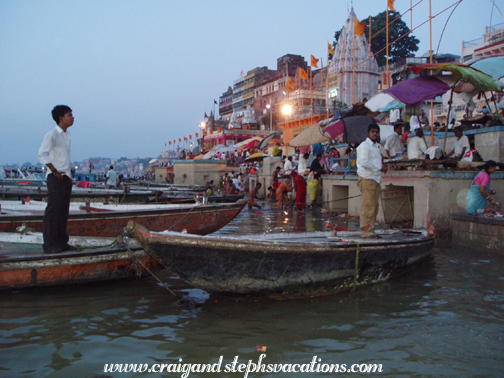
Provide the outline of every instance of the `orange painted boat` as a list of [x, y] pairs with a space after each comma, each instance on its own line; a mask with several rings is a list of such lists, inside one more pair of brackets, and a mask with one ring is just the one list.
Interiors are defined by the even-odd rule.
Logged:
[[128, 248], [124, 243], [120, 244], [113, 238], [94, 238], [70, 237], [70, 243], [79, 246], [79, 250], [57, 254], [44, 254], [42, 250], [42, 234], [11, 234], [5, 233], [0, 235], [0, 290], [10, 290], [34, 287], [79, 284], [101, 281], [130, 278], [139, 278], [150, 274], [143, 268], [145, 266], [153, 273], [163, 268], [150, 257], [135, 242]]

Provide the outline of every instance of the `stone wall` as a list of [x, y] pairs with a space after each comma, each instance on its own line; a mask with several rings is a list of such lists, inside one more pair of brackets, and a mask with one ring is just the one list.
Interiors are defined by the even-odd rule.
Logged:
[[224, 175], [225, 172], [238, 171], [238, 168], [227, 167], [225, 161], [209, 160], [201, 160], [186, 160], [174, 161], [174, 173], [175, 175], [174, 184], [181, 185], [203, 185], [213, 179], [215, 185], [219, 184], [220, 177]]
[[480, 250], [485, 250], [504, 254], [504, 219], [494, 219], [477, 216], [473, 216], [466, 214], [454, 214], [452, 221], [453, 244]]
[[[395, 199], [388, 199], [384, 196], [385, 202], [381, 201], [377, 222], [388, 223], [392, 220], [405, 220], [410, 217], [410, 206], [413, 213], [413, 227], [428, 227], [432, 225], [438, 230], [451, 228], [451, 215], [455, 213], [462, 213], [466, 211], [465, 205], [467, 192], [474, 177], [479, 172], [393, 171], [384, 175], [382, 183], [382, 190], [393, 191], [402, 191], [397, 187], [408, 188], [406, 193]], [[346, 212], [353, 216], [359, 216], [361, 203], [360, 196], [360, 191], [357, 185], [357, 175], [324, 175], [323, 180], [323, 192], [325, 207], [332, 211]], [[491, 188], [498, 192], [494, 197], [497, 202], [502, 203], [504, 199], [504, 173], [500, 172], [492, 175]], [[394, 215], [394, 206], [401, 215]], [[384, 202], [388, 208], [384, 214], [383, 206]]]

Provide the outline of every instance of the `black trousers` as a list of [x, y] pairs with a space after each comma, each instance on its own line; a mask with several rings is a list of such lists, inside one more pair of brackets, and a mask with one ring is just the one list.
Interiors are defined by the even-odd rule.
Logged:
[[48, 198], [43, 223], [44, 252], [61, 252], [62, 248], [68, 244], [67, 224], [72, 186], [72, 180], [64, 174], [62, 180], [58, 180], [55, 175], [51, 174], [47, 178]]

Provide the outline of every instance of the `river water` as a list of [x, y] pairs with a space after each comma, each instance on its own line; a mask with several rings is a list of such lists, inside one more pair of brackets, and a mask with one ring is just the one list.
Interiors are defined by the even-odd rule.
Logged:
[[[425, 263], [410, 275], [348, 293], [307, 300], [242, 302], [209, 294], [189, 287], [166, 273], [159, 275], [169, 286], [192, 300], [177, 304], [167, 291], [153, 279], [129, 280], [61, 288], [49, 288], [0, 294], [0, 377], [180, 377], [183, 373], [104, 372], [104, 364], [179, 364], [217, 364], [223, 357], [220, 372], [190, 373], [189, 377], [245, 377], [245, 372], [225, 372], [225, 365], [238, 358], [239, 363], [257, 363], [262, 353], [264, 364], [310, 364], [315, 356], [320, 369], [323, 364], [372, 364], [381, 365], [381, 373], [359, 373], [343, 374], [316, 372], [251, 372], [248, 377], [323, 377], [327, 376], [440, 377], [504, 377], [504, 255], [453, 247], [448, 242], [437, 242], [433, 259]], [[317, 211], [299, 217], [269, 208], [256, 211], [244, 210], [237, 219], [221, 230], [220, 234], [323, 230], [327, 219], [335, 216]], [[350, 223], [349, 228], [355, 227], [355, 219], [337, 218]], [[259, 352], [257, 347], [265, 347], [265, 351]]]

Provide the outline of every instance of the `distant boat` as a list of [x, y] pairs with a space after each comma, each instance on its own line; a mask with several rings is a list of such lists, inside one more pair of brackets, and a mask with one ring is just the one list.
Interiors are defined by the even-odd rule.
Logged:
[[[236, 203], [211, 205], [181, 204], [147, 204], [143, 205], [103, 204], [93, 204], [71, 203], [67, 229], [68, 234], [74, 236], [92, 236], [115, 237], [123, 232], [128, 221], [133, 220], [156, 231], [171, 230], [180, 232], [184, 230], [192, 234], [204, 235], [218, 230], [226, 225], [239, 214], [245, 205]], [[20, 227], [42, 233], [43, 216], [46, 204], [33, 201], [25, 204], [12, 204], [13, 201], [0, 201], [1, 208], [0, 223], [0, 232], [16, 232]]]
[[341, 292], [359, 286], [381, 282], [410, 270], [431, 254], [435, 240], [424, 230], [394, 231], [382, 232], [382, 239], [372, 240], [361, 239], [359, 232], [340, 233], [336, 236], [329, 232], [287, 233], [224, 237], [188, 235], [172, 232], [154, 233], [131, 220], [126, 229], [140, 244], [148, 254], [166, 268], [194, 287], [215, 293], [287, 299], [318, 296]]
[[2, 166], [0, 169], [0, 184], [7, 185], [45, 185], [46, 179], [45, 173], [41, 168], [37, 167], [33, 167], [27, 166], [20, 168], [13, 166]]
[[[58, 254], [43, 254], [42, 249], [42, 234], [24, 234], [0, 233], [0, 244], [3, 244], [0, 256], [0, 290], [8, 290], [35, 287], [60, 285], [79, 284], [101, 281], [139, 277], [149, 275], [143, 267], [144, 265], [153, 272], [158, 271], [163, 268], [142, 250], [135, 241], [128, 249], [122, 242], [117, 243], [115, 238], [70, 237], [70, 243], [84, 249], [77, 251], [71, 251]], [[8, 248], [5, 243], [10, 243]]]

